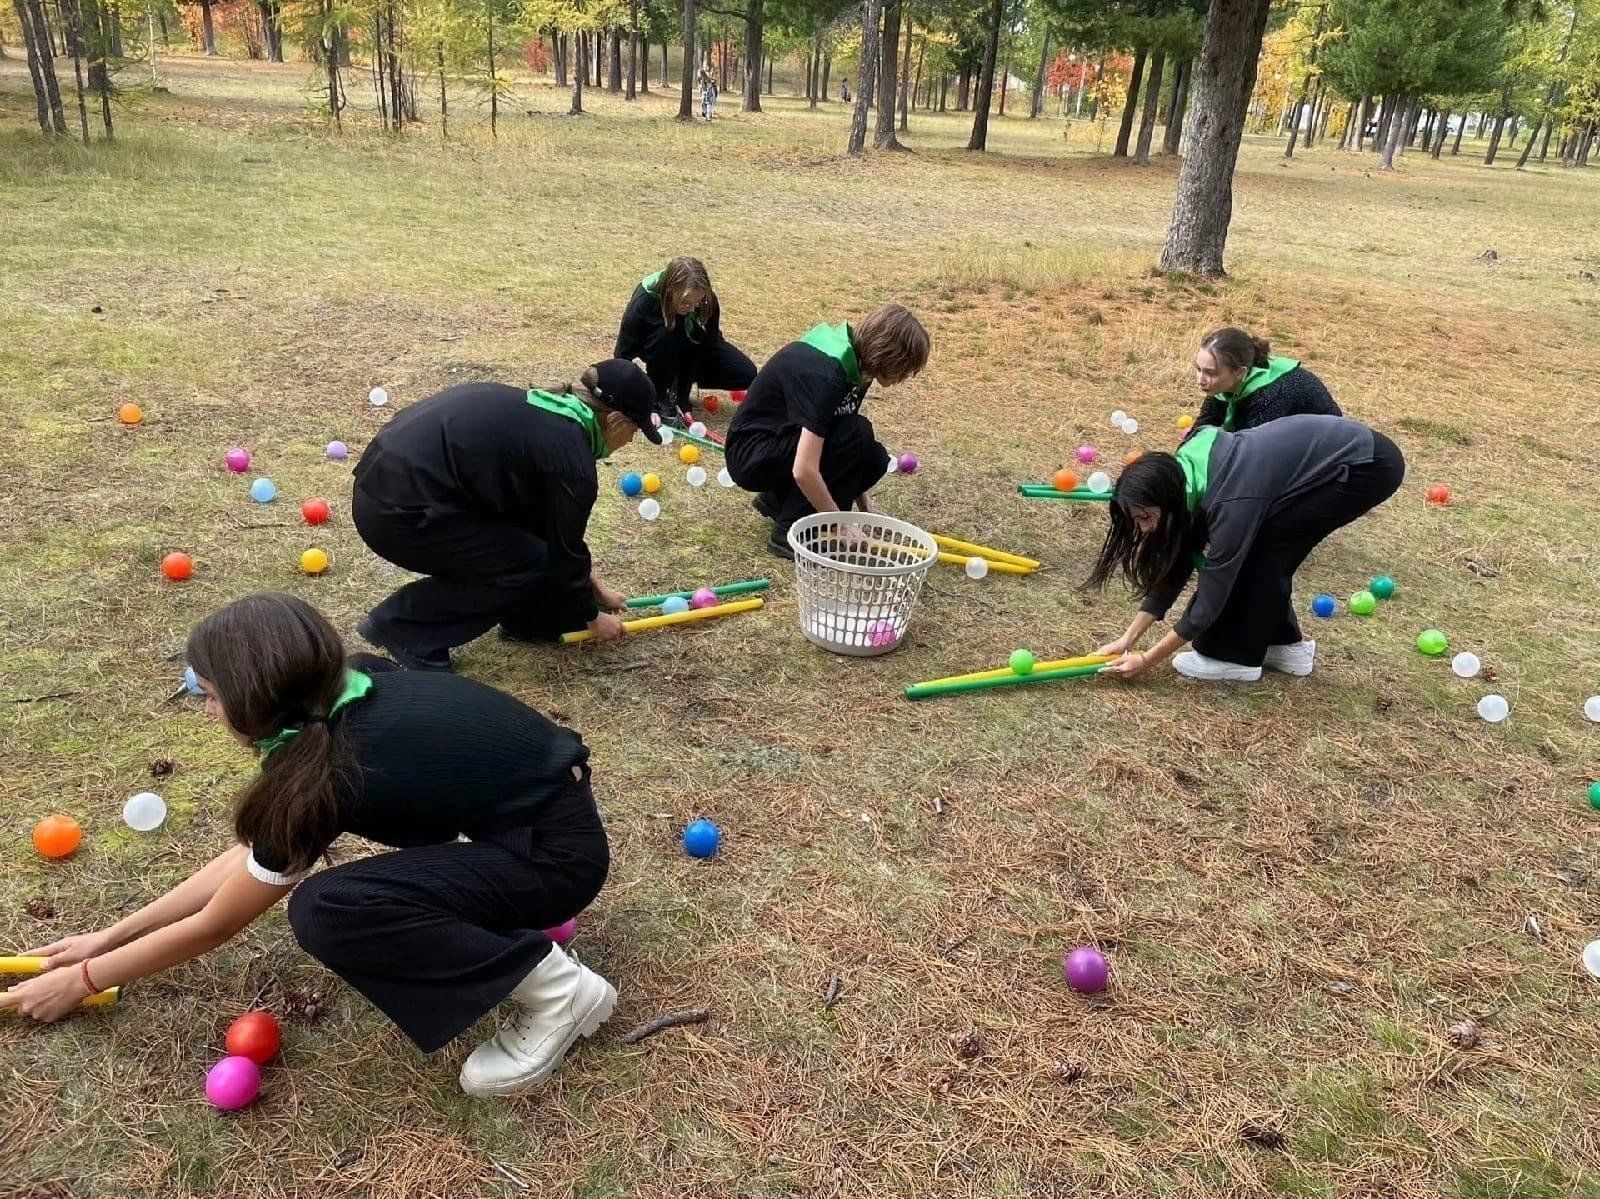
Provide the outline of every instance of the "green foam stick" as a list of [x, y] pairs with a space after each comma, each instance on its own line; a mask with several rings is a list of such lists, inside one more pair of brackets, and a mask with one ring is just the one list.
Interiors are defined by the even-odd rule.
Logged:
[[1097, 674], [1105, 669], [1104, 665], [1091, 665], [996, 677], [913, 684], [905, 687], [905, 698], [913, 700], [979, 690], [1084, 677]]
[[1051, 488], [1019, 487], [1019, 493], [1022, 498], [1080, 502], [1110, 502], [1113, 496], [1111, 491], [1098, 493], [1080, 489], [1070, 492], [1061, 491]]
[[[770, 586], [770, 581], [764, 578], [755, 580], [732, 583], [710, 588], [718, 597], [724, 597], [765, 590]], [[668, 598], [677, 597], [687, 599], [692, 598], [694, 591], [683, 591], [658, 595], [631, 598], [625, 601], [625, 606], [630, 609], [636, 609], [661, 606]]]
[[697, 435], [692, 433], [687, 430], [673, 426], [672, 430], [675, 437], [703, 447], [725, 452], [725, 445], [710, 438]]

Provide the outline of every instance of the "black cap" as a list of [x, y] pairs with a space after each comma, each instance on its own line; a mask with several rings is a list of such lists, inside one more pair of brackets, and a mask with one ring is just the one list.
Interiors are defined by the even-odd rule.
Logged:
[[633, 421], [647, 440], [658, 445], [662, 444], [656, 401], [656, 389], [652, 381], [634, 362], [625, 359], [613, 358], [592, 365], [598, 380], [592, 391], [594, 398]]

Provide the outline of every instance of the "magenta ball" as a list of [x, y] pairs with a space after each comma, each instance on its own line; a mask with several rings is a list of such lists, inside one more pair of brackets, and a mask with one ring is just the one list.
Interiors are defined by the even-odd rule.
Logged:
[[563, 947], [573, 939], [577, 931], [576, 918], [571, 918], [554, 927], [544, 930], [544, 934], [557, 945]]
[[690, 600], [690, 608], [700, 609], [718, 605], [720, 601], [716, 593], [710, 588], [700, 588], [694, 592]]
[[1097, 450], [1091, 445], [1084, 444], [1077, 448], [1076, 454], [1077, 460], [1081, 463], [1086, 465], [1095, 462], [1097, 457]]
[[1063, 961], [1063, 974], [1068, 984], [1081, 993], [1091, 994], [1103, 991], [1109, 980], [1109, 965], [1103, 954], [1091, 947], [1079, 947], [1070, 952]]
[[899, 472], [907, 474], [913, 473], [918, 469], [920, 462], [916, 454], [907, 452], [901, 455], [898, 461]]
[[205, 1089], [208, 1100], [219, 1109], [230, 1111], [242, 1109], [255, 1099], [261, 1087], [261, 1076], [259, 1066], [249, 1058], [241, 1056], [229, 1056], [216, 1063], [207, 1074]]
[[244, 447], [235, 446], [226, 451], [225, 458], [225, 463], [229, 471], [236, 473], [243, 473], [249, 470], [251, 462], [250, 453]]
[[876, 647], [880, 647], [894, 644], [899, 638], [898, 630], [892, 621], [880, 620], [869, 626], [867, 630], [867, 637], [869, 645]]

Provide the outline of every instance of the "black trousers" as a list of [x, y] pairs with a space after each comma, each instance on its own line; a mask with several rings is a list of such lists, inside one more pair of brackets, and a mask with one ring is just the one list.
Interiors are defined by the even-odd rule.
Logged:
[[1303, 638], [1292, 599], [1293, 576], [1310, 552], [1330, 534], [1377, 507], [1395, 493], [1404, 478], [1405, 464], [1400, 450], [1389, 438], [1374, 432], [1374, 461], [1349, 468], [1346, 477], [1329, 482], [1299, 497], [1285, 509], [1270, 516], [1258, 534], [1236, 580], [1229, 599], [1213, 626], [1194, 638], [1194, 649], [1207, 657], [1245, 666], [1261, 666], [1269, 646], [1298, 644]]
[[496, 1007], [550, 951], [551, 941], [540, 932], [579, 914], [599, 893], [610, 867], [607, 840], [586, 775], [532, 827], [513, 829], [469, 841], [402, 849], [328, 868], [305, 878], [291, 894], [287, 915], [300, 945], [379, 1008], [425, 1053], [438, 1050]]
[[[794, 482], [793, 468], [801, 431], [781, 435], [751, 434], [729, 439], [725, 455], [730, 475], [744, 490], [769, 493], [777, 500], [776, 534], [785, 535], [792, 522], [815, 511], [809, 500]], [[889, 453], [876, 439], [870, 420], [856, 413], [835, 419], [825, 440], [819, 466], [824, 483], [840, 507], [848, 509], [887, 474]]]
[[390, 508], [356, 487], [352, 502], [353, 523], [366, 545], [380, 557], [401, 568], [429, 576], [403, 585], [371, 611], [370, 618], [381, 636], [425, 657], [469, 642], [500, 623], [515, 636], [536, 640], [552, 639], [585, 623], [566, 603], [552, 603], [547, 572], [548, 550], [544, 541], [528, 531], [508, 523], [467, 516], [436, 519]]
[[666, 340], [646, 363], [646, 372], [656, 387], [661, 402], [687, 412], [689, 408], [688, 385], [713, 390], [747, 390], [758, 370], [745, 353], [729, 342], [720, 338], [708, 344], [695, 345], [684, 338]]

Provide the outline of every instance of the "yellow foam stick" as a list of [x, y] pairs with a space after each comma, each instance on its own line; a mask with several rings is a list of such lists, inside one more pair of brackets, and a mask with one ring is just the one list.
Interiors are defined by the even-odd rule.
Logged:
[[1033, 573], [1038, 567], [1023, 566], [1011, 562], [988, 559], [980, 555], [963, 555], [941, 550], [937, 557], [943, 563], [964, 566], [975, 557], [987, 561], [990, 571], [997, 573], [1019, 575]]
[[942, 549], [956, 553], [984, 557], [993, 563], [1001, 562], [1036, 570], [1042, 564], [1037, 560], [933, 533], [933, 539]]
[[[1072, 658], [1038, 662], [1031, 673], [1105, 664], [1117, 660], [1115, 655], [1086, 655]], [[975, 681], [1009, 676], [1015, 672], [1008, 666], [995, 669], [929, 680], [920, 685], [942, 684]]]
[[[41, 956], [0, 956], [0, 976], [11, 975], [38, 975], [45, 972], [45, 959]], [[121, 987], [111, 987], [81, 1000], [80, 1007], [95, 1007], [109, 1005], [119, 1001], [121, 994]]]
[[[647, 617], [623, 622], [624, 632], [631, 633], [735, 614], [760, 608], [765, 604], [763, 599], [755, 598], [669, 614]], [[562, 644], [570, 644], [588, 641], [594, 639], [594, 634], [586, 629], [562, 634]]]

